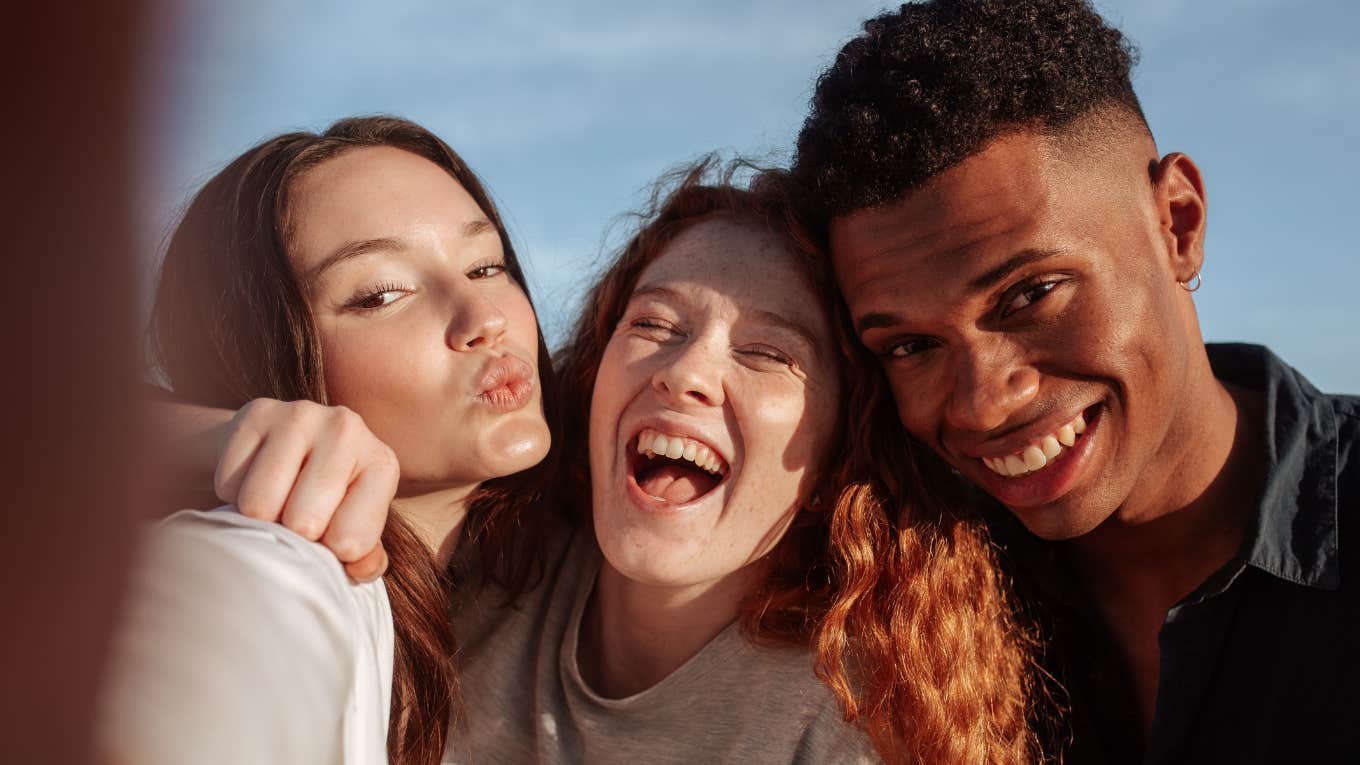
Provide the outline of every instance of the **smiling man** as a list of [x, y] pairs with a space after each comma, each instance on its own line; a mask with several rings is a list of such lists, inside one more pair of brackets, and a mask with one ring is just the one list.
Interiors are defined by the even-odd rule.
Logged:
[[1353, 546], [1342, 552], [1341, 531], [1360, 507], [1360, 399], [1324, 395], [1263, 347], [1204, 345], [1192, 296], [1204, 266], [1205, 186], [1195, 162], [1181, 153], [1159, 154], [1130, 82], [1131, 47], [1081, 0], [980, 0], [913, 4], [868, 22], [819, 81], [793, 170], [825, 239], [857, 336], [880, 361], [905, 430], [1007, 509], [1030, 533], [1015, 535], [1007, 556], [1043, 603], [1052, 638], [1053, 668], [1072, 696], [1072, 761], [1223, 762], [1332, 761], [1355, 749], [1355, 596]]

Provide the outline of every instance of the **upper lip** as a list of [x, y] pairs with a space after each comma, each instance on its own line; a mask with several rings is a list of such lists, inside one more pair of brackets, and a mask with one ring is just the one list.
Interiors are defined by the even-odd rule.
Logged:
[[724, 446], [719, 446], [716, 438], [702, 429], [667, 418], [649, 418], [633, 424], [630, 429], [627, 443], [632, 444], [643, 430], [650, 428], [670, 436], [680, 436], [697, 441], [706, 446], [722, 460], [724, 464], [730, 467], [732, 463], [731, 449]]
[[482, 369], [477, 389], [478, 394], [485, 394], [497, 389], [521, 383], [532, 382], [534, 375], [533, 368], [528, 363], [512, 354], [508, 354], [489, 360]]
[[992, 438], [985, 438], [976, 443], [960, 447], [958, 451], [967, 457], [978, 459], [1002, 457], [1014, 454], [1046, 435], [1054, 432], [1063, 425], [1073, 420], [1078, 415], [1086, 412], [1090, 405], [1079, 408], [1064, 409], [1062, 413], [1050, 415], [1027, 425], [1005, 430], [1003, 435]]

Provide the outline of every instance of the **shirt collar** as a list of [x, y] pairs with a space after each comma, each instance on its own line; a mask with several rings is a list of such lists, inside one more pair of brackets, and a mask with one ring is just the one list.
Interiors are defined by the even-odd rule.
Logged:
[[1298, 373], [1263, 346], [1239, 344], [1209, 344], [1208, 353], [1216, 378], [1262, 392], [1264, 401], [1265, 478], [1254, 524], [1249, 529], [1241, 557], [1245, 564], [1292, 583], [1333, 591], [1340, 586], [1337, 480], [1338, 427], [1331, 402]]

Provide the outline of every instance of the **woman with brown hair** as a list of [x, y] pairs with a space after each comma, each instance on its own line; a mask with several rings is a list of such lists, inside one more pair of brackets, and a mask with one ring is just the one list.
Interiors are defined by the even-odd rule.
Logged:
[[[551, 370], [518, 262], [498, 213], [478, 179], [446, 144], [414, 123], [390, 117], [341, 120], [322, 134], [285, 134], [252, 148], [215, 176], [193, 199], [169, 244], [155, 300], [152, 335], [158, 365], [179, 401], [235, 409], [254, 399], [306, 400], [335, 407], [342, 430], [372, 432], [384, 445], [366, 458], [401, 470], [369, 470], [356, 480], [343, 476], [351, 502], [391, 503], [382, 541], [391, 559], [385, 581], [352, 586], [327, 550], [279, 526], [228, 512], [181, 512], [156, 530], [133, 589], [102, 724], [109, 757], [125, 762], [439, 762], [458, 696], [444, 566], [460, 538], [475, 536], [489, 568], [513, 583], [527, 572], [499, 530], [536, 494], [537, 476], [524, 472], [544, 459], [550, 440], [543, 409], [552, 402]], [[252, 447], [263, 463], [288, 458], [289, 443], [258, 438]], [[342, 437], [302, 455], [317, 470], [326, 447], [355, 442]], [[310, 474], [303, 466], [300, 482], [334, 483], [335, 476]]]
[[[831, 283], [790, 214], [781, 173], [760, 173], [748, 189], [701, 163], [659, 194], [634, 235], [588, 299], [580, 324], [560, 359], [565, 455], [552, 495], [580, 520], [552, 530], [542, 557], [544, 577], [526, 592], [470, 587], [457, 596], [453, 617], [466, 710], [447, 755], [459, 762], [493, 756], [511, 761], [733, 760], [775, 762], [844, 761], [870, 752], [863, 735], [842, 721], [847, 718], [865, 729], [879, 755], [892, 762], [1031, 762], [1040, 756], [1029, 729], [1029, 645], [1012, 620], [1004, 584], [995, 572], [983, 526], [943, 500], [889, 508], [883, 489], [914, 488], [927, 478], [910, 465], [878, 466], [861, 440], [864, 423], [846, 422], [847, 358], [838, 337]], [[458, 559], [454, 565], [460, 584], [474, 584], [485, 570], [478, 560]]]

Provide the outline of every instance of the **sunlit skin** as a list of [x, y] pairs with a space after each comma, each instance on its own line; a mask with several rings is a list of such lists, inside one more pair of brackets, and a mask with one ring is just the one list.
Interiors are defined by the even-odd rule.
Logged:
[[[1032, 131], [1013, 132], [894, 203], [839, 218], [832, 224], [832, 252], [837, 276], [862, 342], [881, 359], [904, 428], [1003, 503], [1036, 535], [1051, 540], [1074, 540], [1072, 549], [1136, 673], [1145, 722], [1151, 719], [1157, 672], [1156, 634], [1166, 610], [1236, 552], [1254, 485], [1238, 428], [1244, 410], [1212, 375], [1190, 294], [1179, 286], [1202, 266], [1205, 205], [1200, 173], [1188, 157], [1176, 153], [1159, 160], [1152, 139], [1140, 129], [1105, 127], [1084, 138], [1053, 139]], [[1091, 424], [1076, 445], [1045, 469], [1020, 479], [998, 476], [979, 458], [1007, 453], [1082, 413]]]
[[[448, 526], [448, 507], [458, 506], [481, 481], [521, 470], [540, 462], [550, 445], [537, 382], [537, 325], [526, 294], [505, 270], [501, 240], [481, 208], [447, 172], [424, 158], [387, 146], [350, 150], [304, 173], [291, 193], [289, 256], [303, 286], [321, 339], [328, 401], [355, 410], [369, 429], [395, 452], [402, 468], [397, 504], [431, 535]], [[489, 365], [499, 362], [512, 384], [484, 391]]]
[[[582, 650], [582, 656], [600, 656], [603, 667], [584, 667], [605, 692], [620, 695], [639, 691], [664, 677], [737, 617], [738, 604], [764, 573], [762, 557], [776, 545], [799, 510], [806, 507], [824, 443], [832, 436], [839, 385], [829, 324], [809, 285], [783, 244], [771, 234], [743, 224], [716, 220], [697, 224], [676, 238], [644, 272], [605, 352], [595, 384], [590, 423], [594, 529], [605, 556], [583, 641], [599, 640], [601, 650]], [[718, 486], [692, 503], [678, 507], [654, 501], [638, 490], [630, 464], [638, 431], [644, 426], [697, 437], [722, 455], [728, 470]]]

